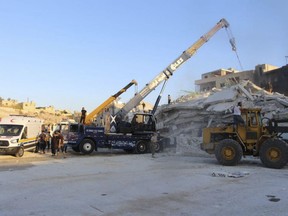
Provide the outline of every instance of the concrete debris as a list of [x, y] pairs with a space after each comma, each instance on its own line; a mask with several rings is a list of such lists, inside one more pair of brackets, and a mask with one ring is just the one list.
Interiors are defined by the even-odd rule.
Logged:
[[232, 173], [228, 172], [214, 172], [210, 175], [213, 177], [223, 177], [238, 178], [243, 177], [249, 175], [249, 172], [236, 172]]
[[263, 117], [283, 119], [284, 118], [288, 118], [288, 97], [282, 94], [268, 92], [249, 81], [243, 81], [236, 85], [219, 89], [214, 89], [209, 92], [201, 93], [194, 93], [182, 96], [174, 101], [170, 104], [163, 105], [159, 107], [156, 113], [157, 123], [157, 128], [162, 136], [169, 138], [171, 141], [175, 140], [177, 145], [176, 151], [179, 153], [193, 153], [193, 154], [202, 152], [199, 146], [202, 139], [202, 128], [209, 126], [224, 126], [233, 122], [232, 108], [240, 101], [242, 102], [244, 108], [262, 108], [262, 113]]

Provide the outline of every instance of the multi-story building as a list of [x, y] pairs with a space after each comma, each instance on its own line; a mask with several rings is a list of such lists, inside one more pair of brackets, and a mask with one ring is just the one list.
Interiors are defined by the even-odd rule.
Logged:
[[288, 77], [287, 75], [288, 71], [288, 67], [287, 65], [281, 68], [272, 65], [266, 64], [256, 65], [254, 70], [249, 70], [240, 72], [234, 69], [221, 69], [206, 73], [202, 74], [202, 79], [194, 81], [198, 91], [206, 91], [210, 90], [215, 87], [218, 88], [224, 87], [225, 85], [229, 85], [237, 83], [242, 80], [249, 80], [261, 87], [267, 90], [271, 91], [271, 89], [280, 93], [287, 94], [288, 96], [288, 85], [287, 87]]

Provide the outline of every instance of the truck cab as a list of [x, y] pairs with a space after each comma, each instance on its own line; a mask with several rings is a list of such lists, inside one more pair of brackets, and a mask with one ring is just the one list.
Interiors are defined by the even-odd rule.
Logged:
[[135, 113], [131, 121], [131, 122], [122, 121], [118, 122], [117, 127], [117, 132], [122, 133], [130, 133], [135, 134], [148, 133], [155, 132], [156, 130], [156, 121], [154, 115], [150, 113]]
[[67, 144], [68, 138], [69, 128], [69, 124], [74, 123], [76, 123], [75, 120], [69, 119], [65, 121], [62, 121], [56, 124], [54, 130], [53, 128], [53, 132], [58, 130], [62, 132], [61, 133], [63, 136], [64, 140], [64, 144]]

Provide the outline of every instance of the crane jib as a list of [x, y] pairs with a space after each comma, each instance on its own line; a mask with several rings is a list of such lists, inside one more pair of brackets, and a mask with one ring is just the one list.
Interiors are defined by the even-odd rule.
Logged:
[[191, 46], [186, 50], [175, 60], [166, 68], [151, 81], [145, 85], [145, 87], [127, 103], [124, 106], [118, 113], [121, 113], [122, 118], [123, 117], [130, 111], [135, 107], [140, 104], [141, 101], [163, 81], [169, 79], [177, 69], [191, 57], [195, 54], [198, 49], [204, 44], [219, 30], [224, 27], [227, 28], [229, 27], [229, 23], [224, 19], [221, 19], [212, 29], [202, 36]]
[[187, 60], [191, 57], [189, 54], [184, 51], [173, 63], [169, 65], [167, 69], [168, 69], [168, 70], [173, 72]]

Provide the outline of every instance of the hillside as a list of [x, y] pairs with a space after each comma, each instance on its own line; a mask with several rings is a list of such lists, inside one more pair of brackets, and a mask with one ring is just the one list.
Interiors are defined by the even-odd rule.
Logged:
[[11, 115], [21, 115], [36, 116], [40, 118], [41, 119], [45, 120], [45, 124], [54, 124], [66, 119], [71, 118], [72, 118], [72, 115], [68, 116], [65, 114], [55, 114], [43, 111], [42, 111], [38, 113], [24, 112], [24, 111], [20, 109], [16, 109], [8, 107], [0, 107], [0, 118], [2, 118]]

